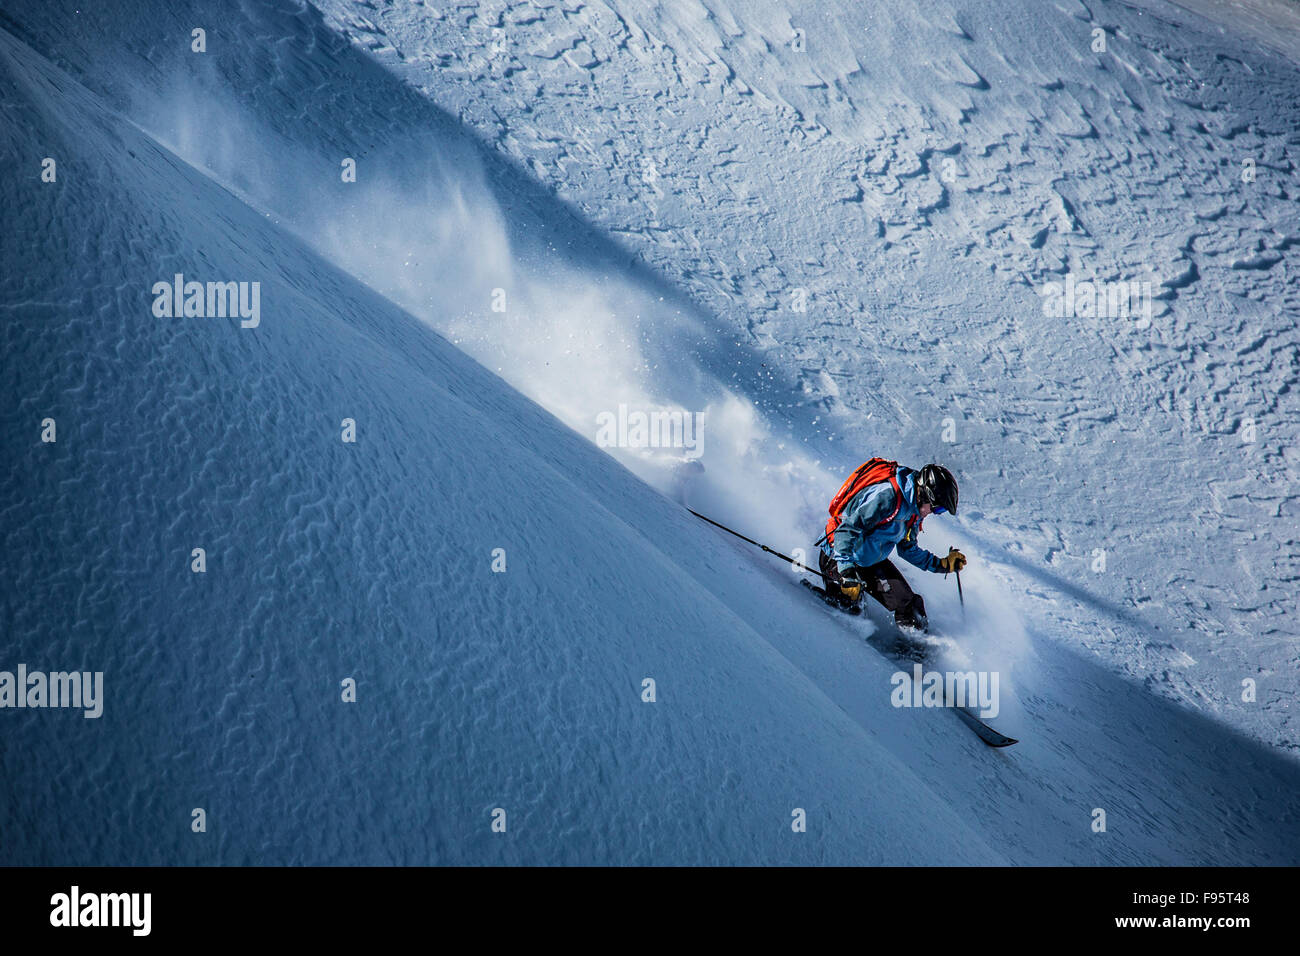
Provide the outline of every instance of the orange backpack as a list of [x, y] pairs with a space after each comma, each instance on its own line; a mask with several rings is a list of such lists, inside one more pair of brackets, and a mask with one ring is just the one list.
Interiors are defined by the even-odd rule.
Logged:
[[833, 545], [835, 531], [842, 522], [842, 512], [848, 501], [865, 488], [871, 485], [887, 481], [893, 486], [896, 496], [894, 508], [888, 517], [878, 523], [876, 527], [882, 527], [892, 521], [898, 513], [902, 500], [902, 494], [896, 475], [898, 463], [880, 458], [872, 458], [859, 467], [844, 483], [832, 499], [829, 506], [830, 517], [826, 525], [826, 534], [824, 540]]

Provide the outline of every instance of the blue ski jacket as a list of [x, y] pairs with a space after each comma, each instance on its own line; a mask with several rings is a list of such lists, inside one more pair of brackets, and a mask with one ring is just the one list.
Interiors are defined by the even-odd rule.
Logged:
[[847, 502], [842, 512], [842, 521], [834, 534], [834, 544], [822, 543], [822, 549], [834, 559], [841, 573], [851, 567], [868, 567], [887, 559], [896, 546], [900, 557], [923, 571], [941, 572], [940, 559], [915, 543], [920, 520], [915, 498], [915, 471], [899, 466], [897, 476], [903, 499], [894, 518], [886, 525], [877, 527], [893, 510], [896, 497], [892, 484], [884, 482], [866, 487]]

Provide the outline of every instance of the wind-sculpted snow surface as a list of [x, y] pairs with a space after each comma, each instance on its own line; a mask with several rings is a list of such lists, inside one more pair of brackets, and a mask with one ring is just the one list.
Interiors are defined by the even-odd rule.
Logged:
[[[978, 245], [952, 255], [954, 236], [1026, 205], [1005, 190], [1034, 160], [988, 169], [990, 205], [977, 216], [928, 173], [942, 152], [909, 161], [902, 155], [947, 121], [1024, 136], [1011, 108], [980, 103], [1001, 75], [978, 53], [942, 62], [952, 84], [912, 105], [835, 93], [816, 70], [847, 67], [852, 41], [788, 74], [768, 71], [763, 56], [788, 57], [755, 25], [724, 8], [561, 6], [457, 8], [244, 2], [211, 23], [201, 4], [145, 3], [75, 12], [73, 4], [11, 4], [0, 19], [0, 139], [16, 173], [4, 180], [4, 471], [0, 478], [7, 655], [0, 665], [104, 672], [104, 715], [4, 709], [0, 863], [1297, 863], [1299, 766], [1222, 722], [1223, 690], [1176, 704], [1113, 671], [1157, 658], [1175, 695], [1197, 681], [1237, 681], [1226, 648], [1198, 678], [1185, 633], [1114, 591], [1148, 586], [1129, 555], [1100, 579], [1061, 570], [1083, 527], [1105, 542], [1146, 533], [1069, 482], [1132, 477], [1139, 466], [1075, 465], [1055, 479], [1049, 508], [1035, 454], [1051, 432], [1058, 457], [1128, 427], [1107, 403], [1114, 337], [1099, 324], [1068, 355], [1040, 321], [968, 310], [966, 297], [1013, 289], [1032, 304], [1043, 255], [1079, 256], [1074, 228], [1029, 238], [1016, 267]], [[963, 519], [931, 518], [922, 544], [951, 539], [972, 551], [964, 611], [940, 575], [919, 581], [936, 626], [933, 666], [1000, 675], [999, 727], [1023, 741], [1007, 753], [991, 753], [946, 712], [893, 706], [895, 664], [876, 652], [883, 635], [812, 602], [787, 569], [693, 519], [676, 497], [789, 550], [808, 547], [825, 498], [849, 467], [882, 444], [903, 453], [963, 461]], [[626, 407], [707, 411], [701, 449], [598, 448], [597, 418]], [[260, 321], [164, 313], [154, 286], [186, 281], [260, 283]], [[1295, 649], [1281, 640], [1239, 647], [1278, 713], [1233, 722], [1283, 732], [1296, 678], [1264, 672]], [[1060, 222], [1090, 214], [1092, 203], [1038, 172], [1028, 186]], [[1266, 381], [1288, 384], [1277, 324], [1258, 310], [1256, 355]], [[1037, 124], [1096, 147], [1049, 79]], [[1285, 272], [1285, 245], [1231, 271], [1260, 296]], [[842, 149], [864, 163], [844, 210], [821, 190]], [[1206, 262], [1179, 272], [1163, 323], [1215, 274]], [[1211, 222], [1274, 215], [1268, 185]], [[1143, 518], [1192, 536], [1198, 526], [1145, 500]], [[978, 20], [945, 20], [946, 44], [974, 45]], [[958, 443], [939, 443], [940, 413], [958, 407]], [[1204, 462], [1170, 457], [1190, 495]], [[1285, 387], [1258, 426], [1287, 428]], [[1233, 577], [1196, 572], [1188, 588], [1236, 587]], [[982, 345], [972, 364], [952, 340], [967, 331]], [[906, 49], [905, 12], [881, 30]], [[190, 53], [191, 30], [207, 23], [207, 53]], [[1092, 239], [1092, 254], [1122, 260], [1110, 239]], [[476, 141], [492, 111], [508, 131]], [[1037, 562], [1031, 549], [1052, 533], [1058, 550]], [[903, 151], [879, 169], [879, 136]], [[872, 230], [870, 202], [898, 203]], [[40, 180], [44, 158], [57, 157], [57, 181]], [[1218, 369], [1212, 349], [1190, 378]], [[800, 288], [810, 311], [787, 312]]]
[[[911, 0], [887, 3], [609, 0], [578, 4], [499, 3], [431, 10], [327, 0], [320, 7], [377, 60], [456, 115], [710, 310], [765, 366], [743, 386], [762, 414], [794, 422], [802, 444], [838, 476], [872, 453], [958, 463], [970, 519], [962, 523], [982, 561], [1003, 560], [1037, 628], [1088, 650], [1147, 686], [1289, 750], [1300, 746], [1295, 724], [1300, 638], [1295, 609], [1300, 349], [1296, 187], [1300, 41], [1293, 12], [1263, 0], [1224, 8], [1222, 26], [1161, 1]], [[1083, 283], [1102, 293], [1100, 302], [1062, 292]], [[1243, 703], [1243, 680], [1257, 682], [1259, 698]], [[1292, 61], [1258, 45], [1263, 34]]]
[[[838, 709], [748, 623], [711, 595], [693, 520], [492, 375], [118, 119], [6, 33], [0, 33], [6, 154], [35, 169], [45, 153], [60, 157], [58, 183], [9, 178], [3, 200], [14, 222], [34, 226], [4, 253], [6, 660], [105, 671], [104, 715], [5, 711], [3, 863], [386, 863], [995, 862], [1004, 860], [905, 764]], [[232, 320], [152, 317], [150, 287], [173, 273], [261, 281], [264, 317], [255, 331]], [[818, 833], [795, 836], [788, 823], [796, 806], [822, 817]], [[809, 626], [813, 610], [763, 615], [779, 631]], [[53, 445], [32, 441], [44, 416], [58, 423]], [[658, 681], [659, 703], [641, 702], [643, 677]], [[492, 548], [506, 546], [506, 573], [492, 574]], [[207, 572], [191, 573], [191, 548], [206, 550]], [[356, 419], [356, 444], [340, 441], [342, 418]], [[190, 832], [194, 807], [207, 811], [207, 833]], [[357, 680], [357, 703], [341, 702], [342, 679]], [[494, 808], [507, 811], [506, 834], [491, 831]], [[938, 825], [917, 833], [917, 812]]]

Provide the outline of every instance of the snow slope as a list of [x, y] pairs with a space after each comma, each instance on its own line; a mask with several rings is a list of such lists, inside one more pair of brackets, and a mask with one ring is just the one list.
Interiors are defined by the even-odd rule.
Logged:
[[[1295, 611], [1300, 291], [1295, 280], [1297, 68], [1241, 32], [1267, 22], [1266, 4], [1219, 5], [1223, 27], [1163, 3], [906, 0], [886, 5], [769, 2], [490, 4], [435, 11], [416, 5], [371, 6], [329, 0], [330, 19], [394, 72], [470, 125], [683, 289], [766, 365], [745, 377], [744, 391], [766, 416], [793, 422], [801, 443], [839, 477], [873, 449], [908, 460], [958, 460], [971, 513], [961, 527], [1039, 630], [1086, 649], [1111, 668], [1273, 745], [1295, 750], [1300, 638]], [[1081, 281], [1152, 283], [1151, 319], [1043, 316], [1042, 290], [1070, 274]], [[1275, 17], [1274, 42], [1294, 47], [1295, 33]], [[1240, 700], [1244, 679], [1260, 686], [1258, 703]], [[807, 291], [808, 313], [791, 310], [795, 290]], [[1106, 51], [1094, 52], [1095, 30], [1105, 31]]]
[[[1296, 63], [1300, 63], [1300, 8], [1287, 0], [1194, 0], [1175, 0], [1180, 6], [1200, 17], [1196, 24], [1201, 32], [1215, 32], [1244, 37], [1283, 54]], [[1162, 12], [1169, 16], [1167, 8]]]
[[[109, 690], [102, 719], [49, 711], [6, 712], [5, 863], [608, 862], [1002, 860], [907, 764], [846, 715], [703, 583], [711, 563], [691, 518], [473, 362], [112, 115], [58, 71], [3, 33], [6, 152], [28, 167], [46, 152], [64, 157], [59, 188], [11, 179], [5, 205], [30, 240], [6, 248], [5, 297], [7, 657], [36, 666], [104, 669]], [[149, 311], [152, 281], [173, 273], [260, 278], [265, 318], [255, 331], [218, 319], [153, 320]], [[763, 625], [793, 631], [820, 625], [819, 610], [793, 603]], [[810, 839], [795, 839], [784, 823], [798, 804], [824, 818]], [[33, 443], [34, 424], [47, 413], [60, 424], [55, 446]], [[211, 564], [203, 577], [188, 570], [190, 547], [206, 546]], [[489, 810], [508, 809], [508, 839], [491, 834]], [[207, 808], [210, 832], [189, 833], [191, 807]], [[640, 702], [642, 677], [658, 679], [661, 704]], [[344, 415], [359, 422], [355, 448], [338, 440]], [[356, 677], [360, 702], [341, 704], [339, 681]], [[507, 548], [507, 573], [490, 573], [492, 546]], [[940, 825], [915, 834], [917, 808]], [[762, 586], [744, 569], [730, 586]]]
[[[871, 348], [810, 331], [796, 349], [729, 326], [740, 310], [704, 297], [723, 239], [734, 241], [731, 299], [763, 276], [752, 246], [776, 235], [798, 249], [809, 212], [756, 230], [744, 215], [712, 228], [667, 226], [645, 242], [610, 224], [619, 207], [557, 197], [531, 162], [519, 167], [479, 144], [448, 114], [348, 43], [310, 6], [245, 3], [212, 29], [208, 60], [187, 54], [188, 29], [204, 17], [183, 3], [73, 13], [57, 4], [13, 5], [0, 21], [4, 153], [21, 173], [5, 180], [3, 440], [4, 662], [106, 671], [106, 715], [5, 711], [0, 859], [18, 863], [1296, 863], [1295, 760], [1239, 733], [1205, 700], [1173, 701], [1116, 673], [1115, 663], [1169, 656], [1175, 685], [1191, 680], [1142, 607], [1107, 608], [1089, 588], [999, 548], [999, 517], [973, 464], [970, 516], [940, 528], [987, 559], [969, 574], [967, 619], [939, 577], [923, 582], [938, 625], [963, 637], [942, 659], [1004, 674], [1001, 727], [1023, 739], [1012, 751], [989, 752], [948, 713], [891, 707], [890, 664], [872, 648], [869, 622], [850, 622], [807, 600], [790, 572], [709, 529], [592, 444], [591, 417], [621, 401], [710, 410], [703, 464], [619, 451], [640, 477], [790, 549], [806, 545], [814, 513], [866, 435], [908, 449], [899, 424], [919, 417], [909, 375], [869, 390], [846, 372], [803, 367], [824, 360], [898, 368], [879, 321]], [[180, 270], [190, 277], [262, 281], [263, 323], [152, 317], [150, 286]], [[1100, 626], [1117, 646], [1095, 661], [1077, 651]], [[441, 28], [426, 9], [392, 7], [410, 30]], [[357, 195], [338, 184], [338, 159], [359, 156]], [[1296, 692], [1293, 672], [1268, 688], [1279, 708]], [[485, 304], [497, 286], [516, 304], [497, 320]], [[41, 157], [59, 156], [59, 183], [39, 182]], [[849, 431], [850, 409], [865, 400], [876, 419]], [[58, 444], [35, 442], [45, 416], [59, 420]], [[359, 703], [339, 702], [339, 680], [357, 677]], [[209, 833], [189, 832], [194, 806], [209, 810]], [[208, 548], [209, 572], [189, 573], [194, 546]], [[357, 444], [339, 441], [342, 418], [357, 419]], [[1295, 654], [1282, 639], [1242, 653]], [[489, 830], [494, 807], [508, 810], [508, 833]], [[808, 833], [790, 831], [793, 808], [808, 810]], [[809, 391], [840, 376], [836, 402]], [[490, 572], [494, 547], [506, 549], [507, 573]], [[1107, 810], [1108, 833], [1091, 831], [1093, 808]], [[657, 702], [640, 700], [644, 677], [657, 681]]]

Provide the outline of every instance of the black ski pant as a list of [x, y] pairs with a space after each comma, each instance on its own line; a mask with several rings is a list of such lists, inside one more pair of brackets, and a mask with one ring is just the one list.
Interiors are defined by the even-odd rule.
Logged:
[[[884, 560], [868, 567], [849, 569], [850, 573], [863, 583], [863, 589], [888, 610], [894, 612], [896, 620], [904, 621], [913, 618], [917, 612], [923, 617], [925, 613], [923, 599], [914, 593], [901, 573], [890, 561]], [[828, 594], [839, 596], [841, 579], [835, 560], [823, 551], [819, 551], [819, 565], [826, 582]]]

